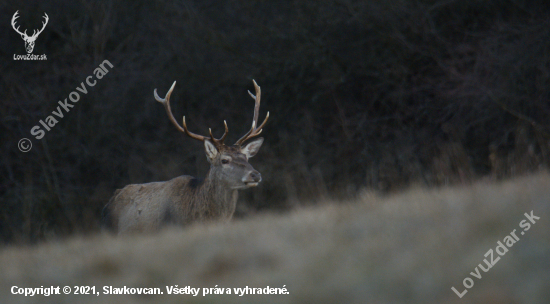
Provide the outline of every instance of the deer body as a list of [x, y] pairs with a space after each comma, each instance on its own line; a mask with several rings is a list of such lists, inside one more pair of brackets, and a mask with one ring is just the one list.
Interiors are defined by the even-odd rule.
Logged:
[[225, 123], [226, 133], [219, 139], [215, 139], [210, 131], [210, 138], [188, 132], [184, 116], [182, 129], [174, 119], [169, 106], [169, 97], [175, 85], [175, 81], [164, 100], [155, 93], [155, 99], [164, 104], [170, 120], [181, 131], [193, 138], [203, 141], [207, 158], [211, 166], [204, 180], [189, 176], [180, 176], [168, 181], [128, 185], [122, 189], [117, 190], [103, 210], [104, 223], [121, 233], [153, 231], [170, 224], [185, 226], [197, 222], [220, 221], [230, 221], [235, 211], [238, 195], [238, 190], [256, 186], [261, 182], [261, 175], [247, 161], [257, 153], [263, 142], [263, 138], [258, 138], [243, 146], [243, 142], [259, 134], [268, 117], [269, 113], [260, 127], [256, 128], [260, 97], [260, 89], [254, 81], [257, 96], [251, 95], [256, 101], [255, 112], [251, 130], [231, 146], [223, 145], [228, 129]]
[[196, 222], [202, 222], [216, 220], [229, 221], [234, 213], [238, 196], [238, 191], [221, 187], [217, 187], [211, 182], [204, 183], [191, 176], [181, 176], [168, 181], [129, 185], [117, 191], [113, 197], [112, 202], [116, 202], [111, 211], [114, 219], [119, 220], [110, 224], [118, 228], [118, 233], [148, 231], [156, 230], [165, 225], [172, 224], [184, 226]]

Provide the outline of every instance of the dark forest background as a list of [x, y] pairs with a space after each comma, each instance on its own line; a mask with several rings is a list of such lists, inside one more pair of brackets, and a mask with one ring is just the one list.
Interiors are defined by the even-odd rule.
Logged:
[[[26, 1], [0, 4], [0, 143], [2, 151], [0, 170], [0, 243], [29, 242], [77, 233], [98, 231], [101, 209], [116, 189], [128, 184], [165, 180], [184, 174], [204, 176], [208, 168], [202, 143], [184, 136], [169, 123], [163, 107], [152, 98], [155, 87], [163, 97], [174, 80], [178, 81], [172, 96], [172, 110], [179, 121], [184, 114], [192, 132], [206, 134], [210, 126], [217, 137], [223, 132], [223, 119], [229, 124], [229, 142], [234, 142], [250, 128], [253, 102], [247, 93], [254, 78], [262, 88], [261, 120], [269, 110], [271, 117], [262, 134], [266, 139], [259, 154], [250, 162], [264, 176], [261, 186], [240, 193], [237, 218], [264, 211], [283, 211], [328, 197], [349, 198], [363, 188], [387, 193], [414, 184], [433, 186], [470, 182], [480, 178], [501, 179], [550, 167], [550, 3], [546, 1], [495, 0], [291, 1], [120, 1]], [[48, 116], [105, 58], [115, 65], [73, 108], [42, 140], [35, 140], [29, 130]], [[47, 54], [47, 61], [13, 61], [13, 54], [25, 54], [24, 43], [9, 23], [18, 9], [20, 29], [39, 29], [45, 12], [49, 15], [49, 23], [36, 42], [33, 54]], [[23, 137], [31, 139], [34, 147], [27, 154], [19, 151], [16, 144]]]

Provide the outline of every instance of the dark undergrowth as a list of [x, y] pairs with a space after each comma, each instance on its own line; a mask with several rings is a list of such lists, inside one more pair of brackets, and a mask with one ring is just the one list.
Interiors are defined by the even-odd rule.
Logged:
[[[429, 186], [464, 183], [485, 177], [500, 179], [548, 168], [550, 163], [550, 6], [546, 1], [434, 0], [358, 1], [321, 1], [36, 1], [0, 5], [0, 19], [4, 29], [0, 34], [1, 165], [0, 170], [0, 242], [29, 242], [71, 234], [97, 231], [101, 209], [115, 190], [131, 183], [167, 180], [182, 174], [205, 176], [208, 166], [201, 143], [181, 135], [168, 121], [163, 107], [152, 99], [155, 87], [162, 96], [176, 79], [177, 83], [171, 102], [175, 117], [186, 115], [191, 130], [205, 134], [210, 126], [215, 135], [223, 133], [223, 120], [227, 120], [232, 143], [250, 127], [253, 103], [245, 91], [252, 90], [252, 78], [262, 87], [261, 119], [268, 110], [272, 115], [264, 130], [265, 144], [251, 163], [264, 177], [260, 187], [242, 192], [236, 216], [244, 217], [263, 210], [283, 211], [320, 197], [350, 197], [364, 188], [385, 192], [401, 188], [413, 183]], [[114, 65], [41, 140], [36, 139], [29, 131], [48, 115], [106, 59]], [[47, 54], [47, 61], [15, 61], [12, 54], [25, 54], [23, 39], [8, 25], [18, 9], [20, 29], [40, 28], [44, 11], [49, 15], [49, 24], [37, 39], [34, 54]], [[33, 150], [25, 154], [16, 149], [19, 139], [31, 138]]]

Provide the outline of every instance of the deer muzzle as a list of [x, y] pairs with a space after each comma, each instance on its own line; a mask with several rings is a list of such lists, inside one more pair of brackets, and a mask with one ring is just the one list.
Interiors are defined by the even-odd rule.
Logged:
[[242, 179], [243, 183], [248, 187], [253, 187], [258, 185], [261, 181], [262, 180], [261, 175], [258, 171], [254, 170], [253, 170]]

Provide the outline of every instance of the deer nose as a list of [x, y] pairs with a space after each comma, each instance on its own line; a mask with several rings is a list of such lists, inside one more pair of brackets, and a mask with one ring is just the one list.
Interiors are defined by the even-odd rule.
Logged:
[[252, 171], [250, 174], [250, 179], [257, 183], [261, 181], [261, 174], [257, 171]]

